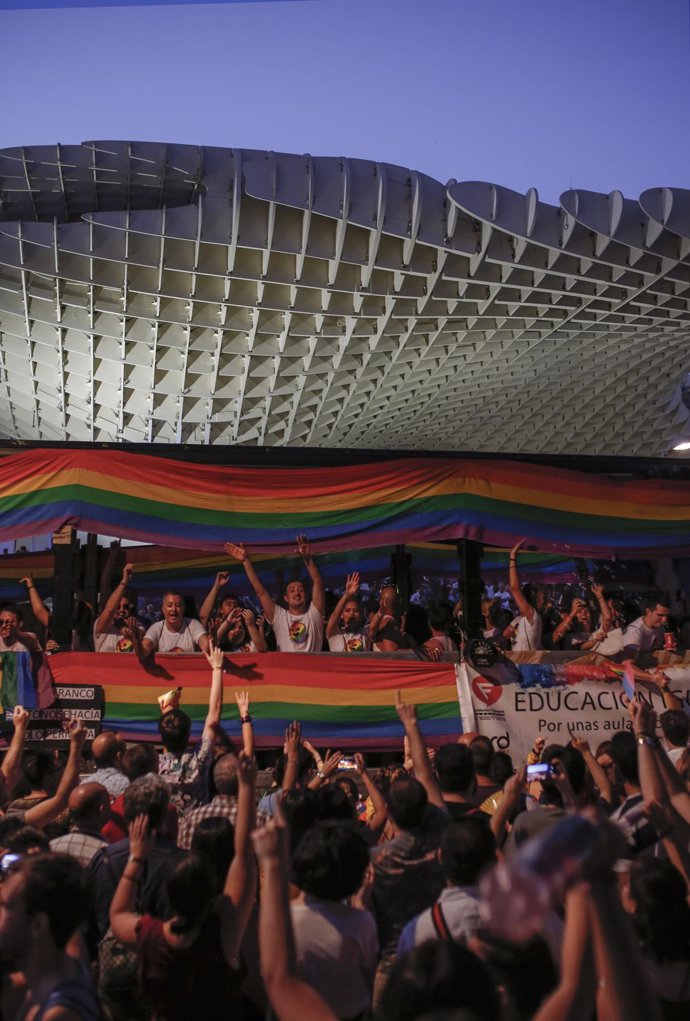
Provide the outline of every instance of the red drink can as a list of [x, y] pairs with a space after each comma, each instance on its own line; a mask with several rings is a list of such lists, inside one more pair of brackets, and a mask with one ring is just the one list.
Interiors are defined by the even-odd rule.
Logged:
[[676, 641], [676, 637], [674, 633], [670, 631], [664, 631], [664, 649], [667, 651], [675, 651], [677, 646]]

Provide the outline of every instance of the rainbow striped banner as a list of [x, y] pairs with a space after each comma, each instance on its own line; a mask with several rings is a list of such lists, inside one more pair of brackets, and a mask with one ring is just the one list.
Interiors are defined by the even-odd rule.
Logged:
[[118, 450], [32, 450], [0, 458], [0, 540], [51, 531], [67, 523], [97, 533], [195, 550], [218, 550], [225, 541], [244, 541], [256, 552], [291, 553], [297, 532], [308, 532], [317, 554], [424, 541], [429, 543], [465, 537], [506, 547], [523, 536], [540, 552], [587, 556], [686, 554], [690, 549], [690, 488], [686, 483], [662, 480], [625, 482], [533, 465], [431, 457], [343, 467], [310, 469], [234, 468], [200, 465]]
[[[303, 735], [313, 742], [340, 748], [402, 748], [403, 732], [395, 708], [396, 691], [401, 690], [404, 701], [416, 703], [425, 738], [432, 745], [457, 737], [462, 731], [455, 664], [432, 663], [375, 656], [265, 653], [261, 655], [241, 654], [225, 659], [223, 728], [232, 736], [239, 739], [241, 730], [233, 692], [249, 690], [257, 746], [270, 748], [282, 743], [287, 725], [294, 720], [301, 721]], [[150, 671], [144, 670], [134, 655], [66, 653], [51, 657], [52, 672], [57, 686], [101, 684], [105, 700], [104, 728], [118, 730], [131, 740], [158, 739], [159, 708], [156, 697], [172, 687], [183, 687], [181, 707], [192, 717], [194, 735], [200, 735], [208, 706], [210, 671], [201, 655], [159, 655]]]

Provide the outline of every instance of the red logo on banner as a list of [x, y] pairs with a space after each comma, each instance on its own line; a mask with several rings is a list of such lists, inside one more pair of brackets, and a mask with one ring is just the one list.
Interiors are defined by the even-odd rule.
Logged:
[[475, 696], [486, 705], [491, 706], [500, 699], [503, 690], [501, 684], [495, 684], [481, 676], [476, 676], [472, 682], [472, 689]]

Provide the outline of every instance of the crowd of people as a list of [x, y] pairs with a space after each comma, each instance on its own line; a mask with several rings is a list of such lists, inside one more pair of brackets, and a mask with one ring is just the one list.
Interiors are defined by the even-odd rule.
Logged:
[[[282, 1021], [443, 1019], [537, 1021], [682, 1018], [690, 1011], [690, 718], [653, 656], [664, 644], [669, 608], [659, 592], [646, 599], [634, 619], [622, 620], [621, 607], [596, 583], [556, 611], [543, 589], [519, 584], [519, 543], [510, 554], [509, 585], [484, 599], [484, 639], [519, 652], [558, 648], [614, 654], [636, 680], [659, 687], [666, 708], [659, 720], [644, 700], [629, 703], [630, 727], [592, 750], [581, 735], [551, 746], [538, 734], [526, 763], [518, 763], [479, 733], [428, 749], [414, 706], [398, 695], [396, 709], [406, 737], [400, 756], [381, 769], [368, 767], [363, 755], [318, 750], [303, 737], [299, 721], [289, 726], [267, 790], [258, 791], [250, 692], [235, 692], [242, 747], [236, 747], [221, 725], [224, 687], [237, 651], [409, 652], [434, 659], [464, 647], [461, 605], [402, 606], [395, 585], [382, 586], [376, 607], [364, 607], [357, 572], [350, 575], [331, 607], [306, 536], [296, 542], [310, 582], [289, 582], [282, 606], [267, 590], [242, 544], [227, 544], [227, 552], [243, 569], [261, 608], [259, 614], [227, 590], [228, 574], [220, 571], [197, 615], [190, 615], [181, 592], [164, 593], [161, 620], [142, 625], [132, 593], [132, 566], [127, 564], [92, 624], [93, 647], [99, 652], [130, 652], [146, 664], [156, 652], [199, 652], [211, 671], [208, 711], [199, 744], [190, 742], [191, 722], [173, 691], [160, 699], [160, 751], [105, 730], [85, 748], [86, 728], [71, 720], [67, 756], [37, 751], [26, 741], [29, 713], [15, 707], [12, 736], [0, 767], [0, 1021], [174, 1021], [277, 1017]], [[22, 630], [21, 610], [7, 605], [0, 610], [0, 651], [40, 651], [38, 634]], [[34, 618], [48, 628], [51, 616], [31, 580], [25, 579]]]
[[[224, 652], [403, 652], [435, 660], [447, 653], [460, 654], [468, 638], [463, 613], [463, 602], [438, 598], [424, 607], [415, 594], [405, 607], [397, 586], [384, 580], [374, 598], [370, 585], [362, 585], [357, 571], [347, 576], [338, 595], [326, 590], [306, 535], [298, 538], [295, 552], [304, 565], [308, 581], [289, 580], [280, 596], [268, 590], [243, 544], [226, 543], [226, 552], [243, 570], [256, 602], [245, 601], [229, 588], [230, 571], [220, 570], [198, 609], [192, 598], [172, 588], [163, 594], [158, 615], [148, 606], [145, 617], [138, 613], [133, 587], [133, 564], [126, 564], [118, 581], [110, 586], [97, 613], [93, 609], [87, 630], [75, 631], [73, 650], [134, 653], [144, 664], [156, 653], [207, 652], [212, 639]], [[517, 566], [522, 541], [509, 552], [509, 585], [485, 586], [481, 607], [483, 620], [482, 637], [493, 642], [498, 649], [517, 652], [550, 651], [579, 651], [626, 658], [664, 646], [664, 628], [668, 629], [670, 609], [666, 595], [655, 593], [642, 605], [621, 599], [590, 578], [585, 585], [572, 586], [556, 600], [546, 585], [521, 583]], [[42, 647], [38, 634], [24, 628], [21, 606], [7, 603], [0, 610], [0, 651], [36, 651]], [[31, 577], [25, 577], [27, 595], [34, 621], [49, 635], [51, 615]], [[673, 643], [686, 645], [684, 630], [676, 625]], [[58, 648], [49, 637], [44, 646], [49, 652]]]
[[[161, 753], [151, 745], [127, 744], [113, 731], [99, 734], [86, 757], [84, 724], [72, 721], [66, 762], [25, 747], [28, 712], [15, 707], [13, 738], [0, 767], [0, 1015], [4, 1021], [174, 1021], [276, 1017], [283, 1021], [458, 1019], [472, 1020], [677, 1019], [690, 1012], [690, 719], [681, 709], [666, 710], [659, 722], [644, 700], [629, 703], [631, 728], [593, 750], [577, 735], [566, 745], [549, 745], [537, 734], [527, 763], [515, 763], [481, 734], [465, 734], [456, 742], [428, 749], [414, 706], [398, 694], [396, 707], [406, 738], [399, 759], [378, 770], [369, 769], [362, 754], [322, 753], [303, 737], [298, 721], [289, 727], [273, 772], [273, 786], [259, 798], [249, 693], [236, 692], [242, 747], [235, 747], [221, 725], [224, 683], [233, 666], [211, 638], [206, 655], [211, 673], [208, 710], [200, 744], [190, 745], [190, 720], [173, 698], [166, 700], [159, 723]], [[524, 893], [527, 882], [549, 890], [536, 906]]]

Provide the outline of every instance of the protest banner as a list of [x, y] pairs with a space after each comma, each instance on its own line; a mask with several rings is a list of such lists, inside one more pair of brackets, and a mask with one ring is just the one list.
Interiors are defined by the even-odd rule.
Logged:
[[[78, 718], [84, 721], [87, 731], [87, 741], [93, 740], [101, 731], [104, 706], [103, 688], [99, 685], [91, 684], [57, 684], [54, 689], [54, 700], [49, 707], [30, 709], [30, 713], [26, 740], [28, 744], [49, 746], [53, 748], [66, 748], [69, 743], [69, 735], [65, 728], [66, 721], [73, 718]], [[5, 709], [3, 722], [8, 728], [12, 720], [12, 709]]]
[[[520, 662], [518, 656], [509, 657], [498, 654], [492, 662], [465, 661], [459, 668], [459, 697], [470, 695], [473, 720], [468, 711], [466, 726], [490, 737], [496, 749], [508, 752], [516, 765], [527, 756], [537, 735], [541, 734], [550, 743], [568, 744], [571, 734], [587, 739], [592, 749], [618, 731], [630, 728], [621, 670], [608, 663], [589, 663], [576, 660], [557, 662], [546, 654], [533, 655], [532, 662]], [[686, 709], [690, 704], [690, 664], [664, 668], [671, 679], [671, 687]], [[665, 708], [661, 691], [651, 684], [637, 682], [637, 694], [644, 699], [660, 714]]]

